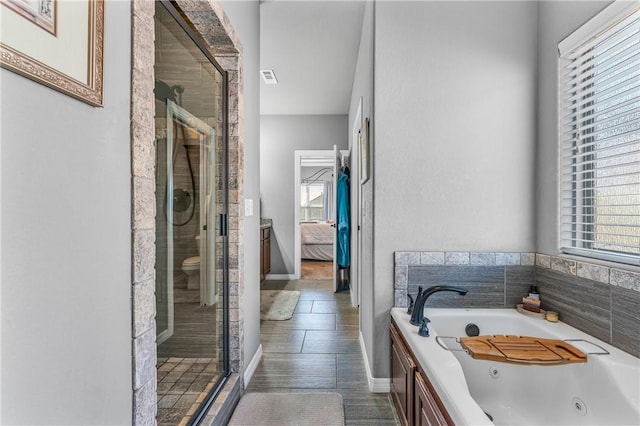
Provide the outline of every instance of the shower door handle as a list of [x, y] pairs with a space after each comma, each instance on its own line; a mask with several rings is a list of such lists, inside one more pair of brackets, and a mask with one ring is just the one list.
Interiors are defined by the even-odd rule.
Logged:
[[228, 226], [227, 218], [227, 214], [221, 212], [220, 217], [220, 235], [223, 236], [227, 236], [228, 230], [227, 226]]

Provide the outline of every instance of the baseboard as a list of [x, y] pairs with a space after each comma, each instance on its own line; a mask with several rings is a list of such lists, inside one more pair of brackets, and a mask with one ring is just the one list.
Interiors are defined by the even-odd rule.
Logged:
[[389, 393], [391, 388], [391, 378], [376, 378], [372, 377], [365, 345], [363, 337], [361, 331], [359, 334], [359, 341], [362, 354], [364, 361], [368, 382], [368, 387], [370, 392], [375, 393]]
[[249, 363], [245, 368], [244, 373], [244, 386], [246, 390], [250, 381], [262, 357], [262, 345], [260, 344], [254, 355]]
[[295, 278], [295, 274], [268, 274], [265, 276], [265, 280], [294, 280]]

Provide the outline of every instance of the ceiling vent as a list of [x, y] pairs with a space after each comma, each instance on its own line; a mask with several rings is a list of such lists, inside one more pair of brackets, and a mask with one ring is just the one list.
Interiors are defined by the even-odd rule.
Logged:
[[260, 70], [261, 75], [263, 79], [266, 84], [278, 84], [278, 81], [273, 70]]

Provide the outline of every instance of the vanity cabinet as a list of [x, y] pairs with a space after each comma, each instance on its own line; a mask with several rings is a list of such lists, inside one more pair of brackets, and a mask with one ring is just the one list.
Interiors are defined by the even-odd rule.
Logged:
[[270, 257], [270, 239], [271, 227], [263, 227], [260, 231], [260, 281], [263, 281], [268, 273], [270, 272]]
[[392, 319], [390, 330], [391, 340], [391, 393], [401, 424], [410, 426], [417, 425], [421, 426], [448, 425], [454, 424], [436, 393], [425, 373], [418, 364], [414, 355]]
[[391, 369], [392, 374], [391, 389], [391, 394], [400, 419], [403, 425], [413, 425], [413, 395], [414, 387], [413, 385], [416, 368], [415, 364], [405, 347], [399, 335], [396, 327], [392, 324], [390, 329], [391, 337], [391, 358], [392, 362]]

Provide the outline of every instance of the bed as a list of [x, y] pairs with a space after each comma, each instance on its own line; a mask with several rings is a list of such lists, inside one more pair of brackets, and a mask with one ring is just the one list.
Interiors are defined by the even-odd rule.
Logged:
[[335, 232], [335, 228], [329, 223], [309, 223], [303, 222], [301, 234], [301, 259], [322, 260], [329, 261], [333, 260], [333, 245]]

